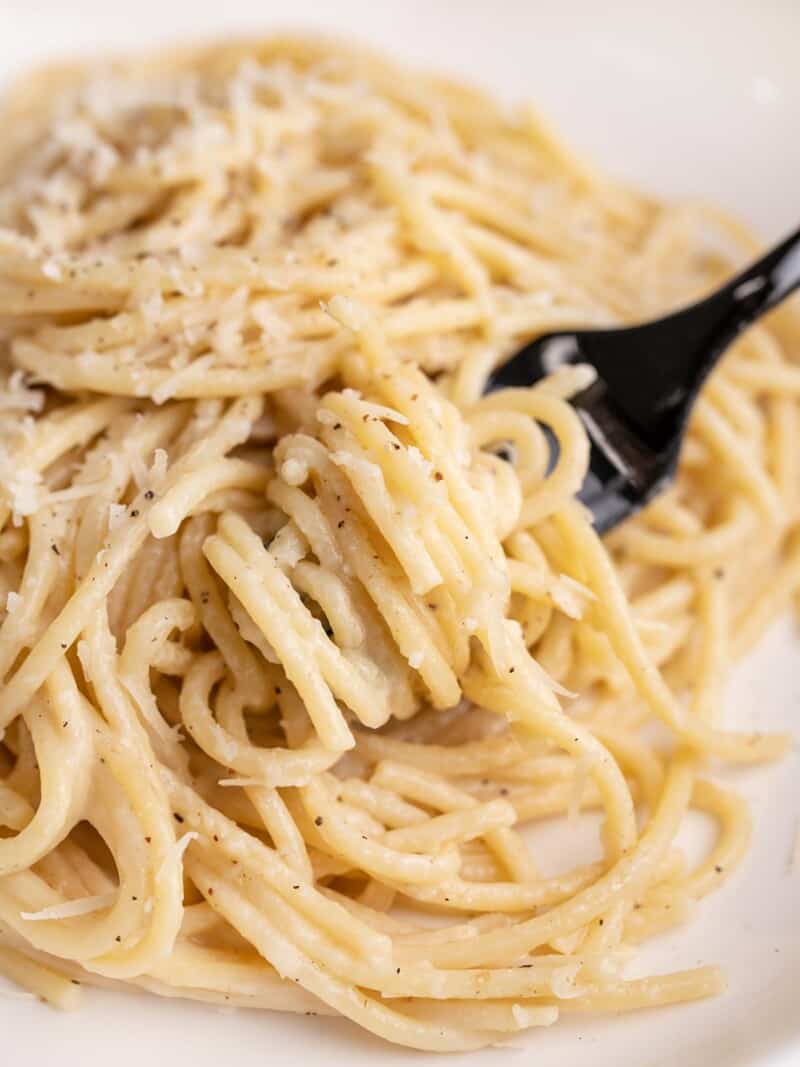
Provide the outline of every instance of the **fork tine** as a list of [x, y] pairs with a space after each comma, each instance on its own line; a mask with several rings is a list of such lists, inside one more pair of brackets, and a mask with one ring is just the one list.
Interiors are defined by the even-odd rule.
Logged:
[[579, 495], [593, 512], [597, 528], [604, 531], [643, 506], [663, 489], [674, 473], [689, 414], [702, 383], [727, 347], [741, 331], [800, 287], [800, 229], [736, 277], [704, 299], [655, 321], [629, 327], [549, 334], [530, 343], [493, 373], [487, 384], [487, 391], [507, 386], [529, 386], [566, 363], [588, 363], [599, 375], [594, 383], [572, 399], [591, 438], [591, 476]]
[[594, 450], [598, 450], [606, 460], [609, 470], [609, 478], [620, 476], [638, 493], [645, 492], [653, 477], [655, 467], [663, 458], [651, 450], [636, 433], [624, 417], [615, 407], [605, 384], [601, 379], [597, 379], [594, 383], [572, 400], [587, 430]]

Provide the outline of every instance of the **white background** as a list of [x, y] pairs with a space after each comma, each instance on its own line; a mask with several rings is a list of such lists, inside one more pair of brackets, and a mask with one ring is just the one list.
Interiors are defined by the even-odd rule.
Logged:
[[[530, 97], [578, 144], [615, 174], [667, 195], [710, 197], [745, 216], [770, 238], [800, 222], [800, 0], [609, 2], [583, 0], [431, 0], [407, 3], [349, 0], [335, 2], [212, 0], [0, 0], [0, 77], [54, 55], [140, 45], [235, 30], [250, 31], [307, 26], [360, 37], [416, 63], [433, 65], [488, 85], [509, 98]], [[788, 861], [800, 814], [800, 780], [794, 756], [779, 769], [739, 772], [732, 779], [754, 802], [756, 844], [743, 870], [719, 894], [701, 906], [693, 927], [660, 940], [642, 964], [667, 969], [721, 961], [730, 975], [730, 992], [716, 1001], [622, 1019], [574, 1020], [519, 1042], [526, 1051], [499, 1050], [456, 1058], [459, 1066], [498, 1067], [535, 1056], [538, 1067], [785, 1067], [800, 1063], [800, 874], [791, 872]], [[413, 1064], [431, 1067], [434, 1057], [385, 1048], [347, 1024], [240, 1012], [227, 1014], [206, 1007], [90, 992], [80, 1015], [60, 1015], [27, 1000], [0, 998], [0, 1062], [29, 1067], [143, 1067], [143, 1063], [214, 1067], [303, 1062], [305, 1067], [398, 1067]], [[800, 698], [797, 639], [787, 623], [778, 629], [738, 675], [728, 694], [732, 720], [750, 726], [793, 725]]]

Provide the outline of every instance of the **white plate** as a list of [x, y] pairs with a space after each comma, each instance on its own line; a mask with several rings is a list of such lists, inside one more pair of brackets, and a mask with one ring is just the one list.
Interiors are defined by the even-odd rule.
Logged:
[[[418, 63], [432, 64], [485, 83], [507, 96], [534, 98], [577, 144], [612, 171], [661, 194], [710, 197], [744, 214], [770, 238], [798, 223], [800, 84], [800, 5], [796, 0], [647, 3], [574, 0], [428, 0], [424, 3], [344, 0], [324, 6], [313, 0], [293, 0], [288, 8], [262, 0], [137, 0], [129, 4], [104, 0], [0, 0], [0, 76], [58, 52], [134, 45], [228, 28], [265, 28], [304, 24], [354, 34]], [[799, 770], [794, 756], [780, 767], [731, 775], [752, 802], [756, 827], [754, 846], [741, 872], [719, 893], [701, 905], [692, 925], [661, 939], [641, 955], [641, 968], [668, 969], [719, 961], [727, 970], [731, 987], [724, 997], [694, 1005], [618, 1018], [568, 1020], [517, 1042], [542, 1067], [558, 1064], [572, 1067], [787, 1067], [800, 1061], [800, 871], [792, 873], [789, 862], [800, 815]], [[133, 1067], [170, 1062], [201, 1067], [304, 1063], [305, 1067], [425, 1065], [444, 1060], [384, 1047], [345, 1023], [219, 1010], [159, 999], [89, 992], [82, 1012], [63, 1016], [28, 1000], [0, 998], [2, 1053], [28, 1067]], [[800, 693], [796, 640], [788, 623], [779, 626], [737, 674], [728, 694], [731, 721], [762, 728], [791, 726]], [[498, 1067], [515, 1053], [496, 1049], [468, 1057], [475, 1067]]]

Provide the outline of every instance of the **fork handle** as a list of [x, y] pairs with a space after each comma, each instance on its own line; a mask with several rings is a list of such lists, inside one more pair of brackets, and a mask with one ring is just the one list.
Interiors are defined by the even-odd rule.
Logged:
[[729, 299], [739, 318], [738, 332], [776, 306], [800, 286], [800, 228], [759, 259], [720, 290], [719, 297]]
[[653, 323], [620, 331], [612, 353], [601, 331], [586, 333], [580, 347], [585, 359], [596, 367], [618, 412], [624, 415], [653, 453], [661, 453], [683, 433], [691, 403], [706, 378], [732, 342], [748, 327], [800, 287], [800, 228], [712, 294]]

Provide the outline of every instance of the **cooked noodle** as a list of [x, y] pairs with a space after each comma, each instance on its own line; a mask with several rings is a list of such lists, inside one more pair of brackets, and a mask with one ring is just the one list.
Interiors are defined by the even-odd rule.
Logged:
[[[601, 543], [577, 501], [589, 445], [569, 397], [588, 382], [587, 368], [563, 370], [532, 388], [481, 395], [491, 368], [531, 337], [554, 328], [636, 321], [693, 298], [719, 281], [756, 248], [738, 226], [697, 205], [666, 206], [612, 182], [573, 158], [531, 110], [510, 114], [479, 93], [326, 41], [276, 39], [44, 72], [18, 85], [5, 102], [0, 168], [0, 491], [0, 971], [59, 1007], [73, 1003], [79, 983], [124, 984], [164, 995], [299, 1012], [341, 1014], [392, 1042], [433, 1051], [472, 1049], [576, 1011], [623, 1011], [707, 996], [723, 985], [715, 967], [626, 980], [632, 947], [687, 918], [695, 901], [727, 879], [749, 843], [747, 806], [706, 777], [709, 756], [744, 764], [779, 757], [787, 739], [730, 732], [721, 721], [722, 686], [731, 665], [790, 602], [800, 582], [797, 323], [788, 309], [747, 333], [713, 376], [693, 417], [677, 481], [652, 507]], [[581, 811], [602, 815], [601, 853], [548, 871], [527, 827], [557, 818], [567, 860]], [[717, 824], [716, 844], [694, 868], [674, 842], [690, 810], [706, 812]], [[559, 442], [552, 472], [545, 426]]]

